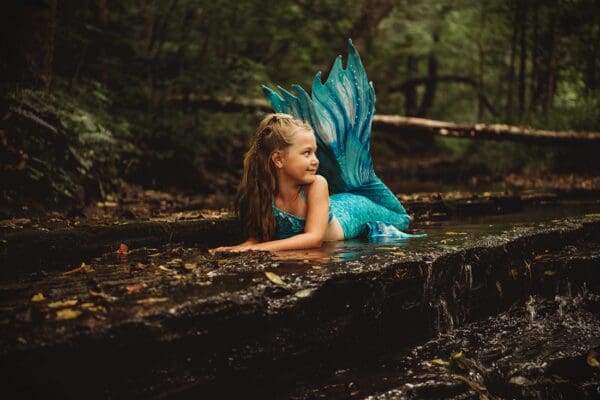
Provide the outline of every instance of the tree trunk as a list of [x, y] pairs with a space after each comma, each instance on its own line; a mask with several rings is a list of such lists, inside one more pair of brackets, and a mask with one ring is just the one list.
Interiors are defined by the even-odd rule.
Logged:
[[[436, 80], [438, 65], [437, 58], [435, 54], [435, 49], [428, 55], [428, 80], [426, 84], [426, 88], [419, 109], [418, 116], [425, 117], [433, 104], [436, 92], [437, 86], [437, 78]], [[435, 35], [434, 38], [434, 43], [439, 42], [439, 36]]]
[[0, 7], [0, 86], [7, 88], [11, 86], [21, 86], [37, 88], [48, 88], [51, 80], [54, 46], [54, 39], [56, 26], [57, 4], [56, 0], [44, 0], [46, 1], [27, 2], [11, 1]]
[[547, 69], [543, 107], [543, 111], [546, 117], [553, 107], [553, 103], [556, 86], [557, 64], [556, 16], [555, 11], [551, 11], [549, 26], [549, 39], [547, 63]]
[[106, 82], [108, 74], [106, 67], [105, 61], [106, 57], [106, 30], [108, 23], [108, 9], [107, 0], [98, 0], [97, 6], [98, 16], [98, 23], [102, 32], [99, 36], [96, 42], [98, 47], [96, 48], [97, 58], [98, 62], [99, 60], [100, 68], [99, 75], [101, 82]]
[[365, 0], [360, 8], [359, 14], [350, 31], [350, 37], [358, 51], [363, 54], [367, 54], [372, 39], [375, 35], [377, 28], [383, 19], [390, 15], [394, 8], [396, 2], [393, 0]]
[[533, 20], [533, 29], [531, 43], [532, 41], [532, 50], [531, 59], [532, 69], [530, 79], [530, 87], [529, 91], [530, 95], [529, 111], [534, 112], [537, 107], [538, 91], [536, 84], [539, 78], [538, 57], [539, 15], [539, 0], [533, 0], [533, 8], [532, 12]]
[[518, 103], [519, 119], [522, 118], [525, 110], [526, 68], [527, 51], [526, 48], [526, 38], [528, 11], [528, 4], [527, 0], [523, 0], [519, 3], [520, 13], [520, 18], [519, 22], [520, 30], [520, 61], [519, 70], [518, 93]]
[[488, 0], [483, 0], [481, 7], [481, 11], [479, 33], [477, 41], [478, 55], [478, 75], [477, 79], [478, 85], [478, 103], [477, 120], [480, 121], [483, 119], [485, 110], [484, 97], [483, 93], [485, 92], [485, 48], [483, 38], [483, 34], [486, 24]]
[[518, 26], [519, 8], [516, 1], [512, 1], [510, 7], [514, 7], [513, 22], [512, 20], [513, 30], [511, 39], [510, 54], [510, 61], [507, 80], [507, 94], [505, 108], [505, 115], [504, 119], [509, 122], [512, 118], [513, 102], [514, 79], [515, 75], [516, 45], [518, 34]]
[[[410, 116], [416, 116], [417, 110], [417, 95], [416, 84], [411, 85], [407, 85], [404, 90], [405, 102], [405, 115]], [[409, 53], [407, 60], [407, 76], [409, 79], [413, 78], [416, 74], [418, 70], [418, 62], [417, 58], [413, 55]]]

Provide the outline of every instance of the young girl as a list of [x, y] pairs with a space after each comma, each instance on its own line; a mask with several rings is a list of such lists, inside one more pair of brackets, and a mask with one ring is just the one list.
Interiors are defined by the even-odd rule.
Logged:
[[[370, 152], [370, 130], [374, 110], [375, 96], [372, 84], [368, 81], [358, 54], [350, 41], [350, 53], [346, 69], [342, 68], [340, 57], [336, 60], [326, 83], [321, 84], [320, 73], [315, 77], [311, 97], [300, 86], [294, 86], [297, 96], [280, 88], [283, 98], [271, 89], [263, 87], [277, 113], [267, 115], [260, 123], [244, 161], [244, 171], [237, 198], [237, 210], [249, 239], [240, 245], [219, 247], [211, 251], [288, 250], [320, 247], [323, 242], [350, 239], [365, 235], [403, 237], [411, 236], [400, 231], [407, 228], [411, 219], [397, 199], [374, 173]], [[330, 191], [337, 193], [330, 196]]]

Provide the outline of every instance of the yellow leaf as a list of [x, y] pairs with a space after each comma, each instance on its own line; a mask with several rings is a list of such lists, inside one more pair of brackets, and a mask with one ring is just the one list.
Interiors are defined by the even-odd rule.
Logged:
[[401, 251], [392, 251], [394, 252], [390, 252], [390, 254], [397, 256], [403, 257], [407, 254]]
[[44, 294], [40, 292], [33, 295], [31, 299], [32, 302], [37, 302], [44, 301], [45, 299]]
[[556, 273], [556, 271], [546, 270], [545, 272], [544, 270], [544, 275], [547, 276], [554, 276]]
[[49, 303], [47, 306], [50, 308], [55, 308], [70, 307], [75, 305], [79, 302], [78, 301], [77, 299], [68, 299], [70, 300], [56, 301], [58, 302]]
[[160, 269], [167, 272], [172, 273], [176, 272], [162, 265], [160, 265], [159, 268]]
[[450, 363], [444, 360], [438, 358], [436, 359], [431, 360], [431, 364], [444, 367], [449, 367], [450, 365]]
[[467, 233], [465, 232], [460, 232], [449, 231], [445, 232], [446, 234], [447, 235], [467, 235]]
[[98, 305], [93, 304], [95, 303], [83, 303], [82, 305], [81, 303], [81, 308], [88, 310], [92, 312], [99, 312], [106, 313], [107, 311], [105, 307]]
[[69, 275], [78, 272], [86, 272], [84, 273], [94, 272], [95, 270], [90, 266], [82, 262], [80, 266], [72, 270], [70, 270], [62, 273], [60, 274], [64, 276]]
[[299, 298], [305, 298], [311, 296], [315, 289], [305, 289], [298, 291], [293, 295]]
[[459, 380], [464, 382], [468, 385], [474, 390], [478, 392], [488, 391], [486, 387], [480, 384], [461, 375], [452, 375], [452, 379]]
[[72, 308], [67, 308], [62, 310], [58, 310], [56, 314], [56, 320], [64, 320], [73, 319], [78, 317], [81, 315], [81, 311], [70, 309]]
[[530, 383], [530, 382], [526, 377], [520, 376], [514, 376], [510, 378], [509, 383], [510, 383], [518, 385], [526, 385]]
[[89, 293], [91, 296], [103, 298], [103, 299], [108, 301], [112, 301], [116, 300], [116, 297], [109, 295], [103, 292], [98, 292], [91, 290], [89, 290]]
[[151, 304], [164, 302], [168, 301], [168, 298], [164, 297], [160, 298], [148, 298], [139, 300], [135, 303], [140, 304]]
[[268, 279], [273, 283], [280, 286], [287, 288], [289, 288], [289, 285], [282, 280], [281, 277], [274, 273], [269, 271], [266, 271], [265, 274]]
[[134, 293], [140, 291], [146, 287], [146, 285], [144, 284], [135, 284], [137, 285], [132, 285], [126, 286], [126, 291], [129, 293]]
[[599, 353], [594, 350], [591, 350], [588, 354], [586, 358], [586, 361], [589, 366], [596, 368], [600, 368], [600, 360], [599, 362], [598, 357]]
[[316, 265], [311, 266], [312, 270], [313, 269], [319, 270], [322, 269], [322, 266]]

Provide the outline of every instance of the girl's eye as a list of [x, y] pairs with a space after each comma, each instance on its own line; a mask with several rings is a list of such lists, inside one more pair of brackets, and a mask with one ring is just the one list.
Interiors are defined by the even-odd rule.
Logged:
[[303, 154], [308, 156], [310, 153], [311, 152], [307, 150], [306, 152], [305, 150]]

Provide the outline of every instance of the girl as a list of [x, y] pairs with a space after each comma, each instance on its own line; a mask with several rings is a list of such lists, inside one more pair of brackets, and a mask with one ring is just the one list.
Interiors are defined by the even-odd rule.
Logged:
[[[244, 161], [244, 171], [235, 205], [249, 239], [240, 245], [219, 247], [211, 251], [288, 250], [320, 247], [323, 242], [355, 238], [367, 234], [371, 237], [388, 236], [404, 238], [410, 236], [400, 231], [407, 228], [411, 219], [397, 199], [375, 174], [369, 152], [371, 123], [374, 112], [375, 95], [372, 84], [368, 81], [358, 54], [350, 41], [350, 53], [347, 68], [342, 68], [340, 57], [336, 60], [326, 83], [321, 84], [320, 73], [315, 77], [311, 97], [300, 86], [294, 86], [297, 96], [280, 88], [283, 97], [267, 87], [263, 87], [277, 113], [267, 115], [260, 123]], [[330, 190], [336, 193], [330, 196]]]

